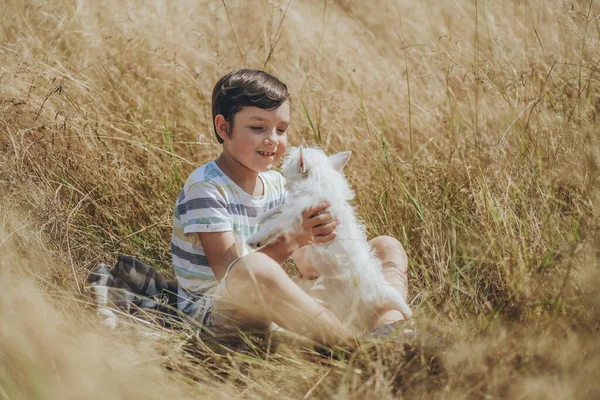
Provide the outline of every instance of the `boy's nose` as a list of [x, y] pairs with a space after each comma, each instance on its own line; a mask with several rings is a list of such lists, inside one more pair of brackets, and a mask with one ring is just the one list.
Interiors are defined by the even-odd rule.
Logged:
[[277, 130], [276, 128], [268, 131], [268, 135], [265, 139], [265, 142], [276, 143], [278, 142], [277, 135]]

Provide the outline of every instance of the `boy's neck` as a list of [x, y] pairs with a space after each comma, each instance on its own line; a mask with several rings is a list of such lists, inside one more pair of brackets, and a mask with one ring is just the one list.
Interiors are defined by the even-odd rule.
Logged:
[[258, 177], [258, 172], [255, 171], [248, 168], [234, 159], [229, 157], [223, 153], [214, 161], [221, 170], [224, 173], [243, 190], [251, 195], [258, 196], [262, 195], [264, 189], [261, 181]]

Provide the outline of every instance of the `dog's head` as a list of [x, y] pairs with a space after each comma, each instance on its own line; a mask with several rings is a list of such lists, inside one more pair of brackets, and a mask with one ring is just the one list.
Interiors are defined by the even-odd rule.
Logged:
[[343, 168], [347, 163], [351, 155], [351, 151], [344, 151], [328, 157], [320, 148], [316, 147], [305, 148], [301, 147], [295, 147], [290, 149], [289, 154], [285, 159], [282, 166], [282, 171], [287, 181], [296, 181], [304, 179], [311, 174], [325, 174], [332, 171], [341, 172]]

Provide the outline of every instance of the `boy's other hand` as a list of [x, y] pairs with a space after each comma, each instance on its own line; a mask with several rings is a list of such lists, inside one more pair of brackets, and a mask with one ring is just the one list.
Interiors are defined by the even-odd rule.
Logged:
[[331, 213], [328, 209], [330, 204], [326, 202], [322, 202], [316, 207], [305, 210], [302, 215], [302, 224], [303, 232], [297, 239], [298, 245], [302, 247], [308, 244], [317, 243], [325, 243], [330, 241], [336, 237], [333, 231], [339, 224], [339, 222]]

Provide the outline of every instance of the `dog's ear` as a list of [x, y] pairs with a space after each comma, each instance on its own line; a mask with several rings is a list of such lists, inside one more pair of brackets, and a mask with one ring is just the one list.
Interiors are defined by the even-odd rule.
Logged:
[[301, 174], [306, 175], [308, 171], [303, 155], [303, 148], [301, 147], [299, 147], [299, 171]]
[[336, 170], [341, 172], [343, 168], [347, 163], [351, 155], [351, 151], [344, 151], [331, 156], [329, 158], [332, 165]]

